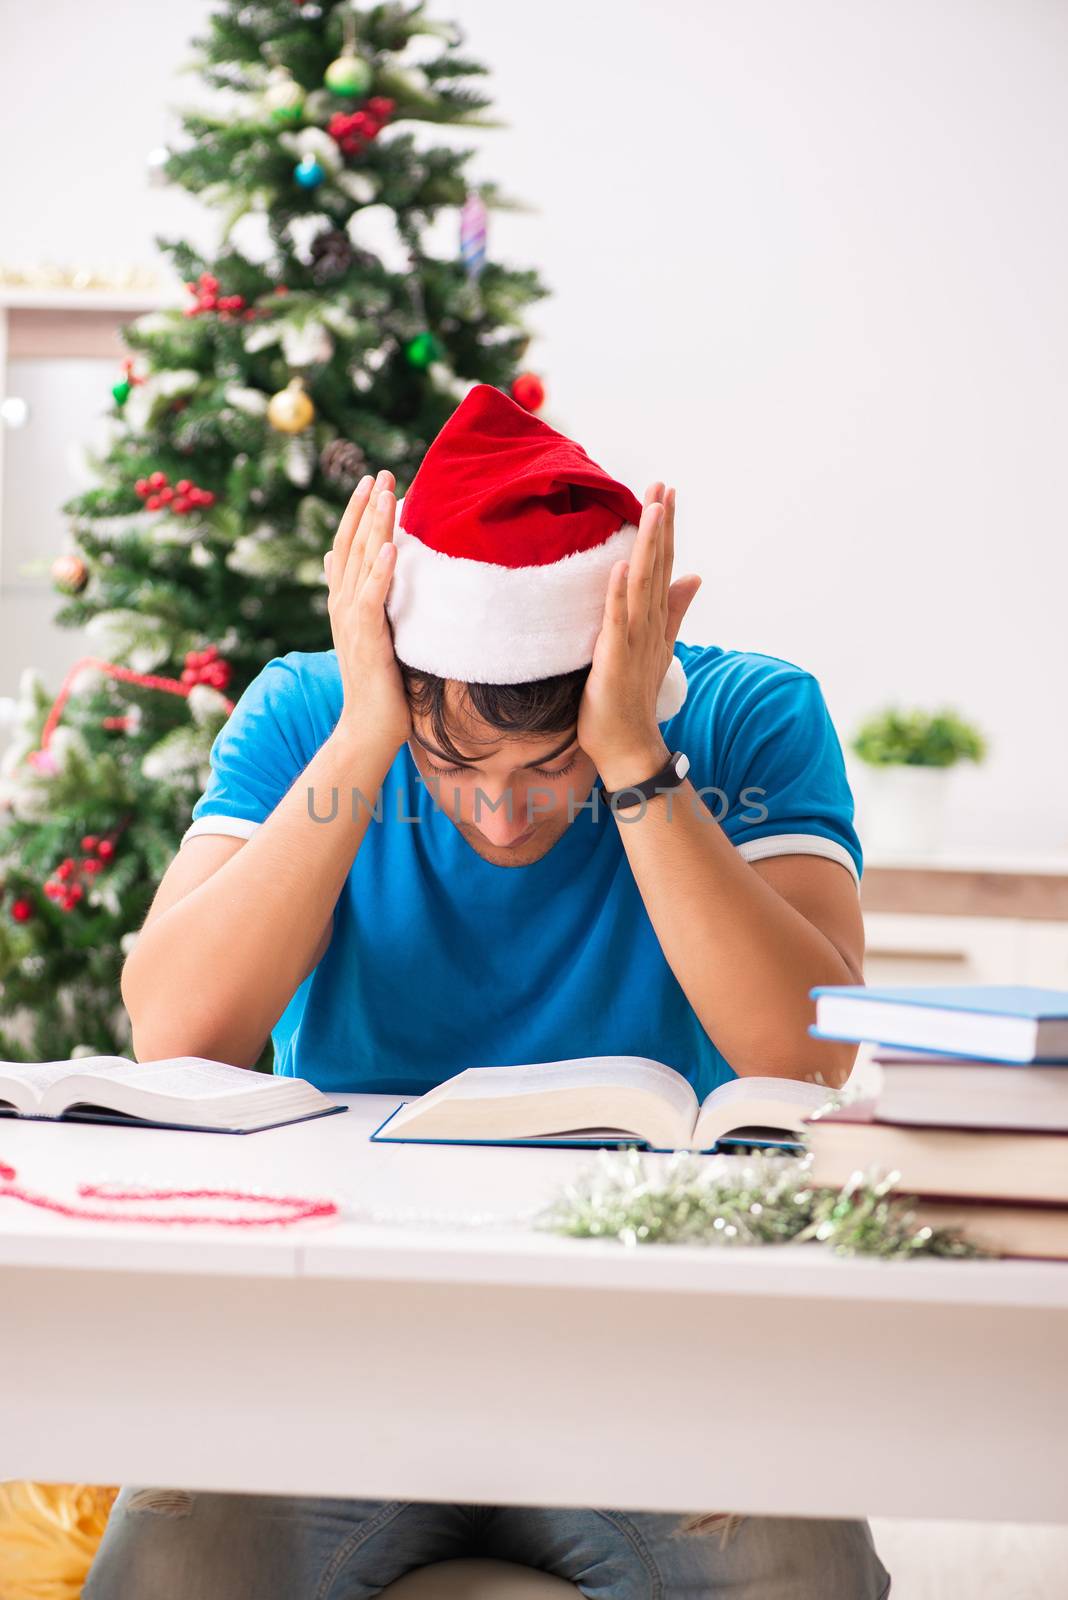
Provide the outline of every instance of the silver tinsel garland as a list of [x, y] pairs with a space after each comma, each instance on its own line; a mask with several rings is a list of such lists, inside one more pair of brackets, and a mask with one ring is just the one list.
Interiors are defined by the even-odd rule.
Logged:
[[979, 1257], [986, 1253], [953, 1231], [921, 1225], [907, 1200], [891, 1193], [899, 1174], [855, 1175], [841, 1190], [809, 1184], [810, 1158], [775, 1153], [714, 1157], [678, 1153], [657, 1165], [634, 1150], [601, 1153], [594, 1166], [579, 1175], [535, 1221], [539, 1229], [573, 1237], [615, 1240], [629, 1246], [648, 1244], [693, 1244], [712, 1246], [818, 1243], [838, 1254], [900, 1259], [918, 1256]]

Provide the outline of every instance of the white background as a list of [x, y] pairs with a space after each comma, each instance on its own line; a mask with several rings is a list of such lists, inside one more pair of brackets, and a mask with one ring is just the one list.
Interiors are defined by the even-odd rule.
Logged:
[[[442, 1], [436, 12], [463, 22], [471, 52], [493, 66], [492, 88], [508, 129], [478, 135], [475, 175], [494, 178], [535, 210], [492, 221], [491, 249], [541, 269], [555, 296], [538, 309], [531, 362], [549, 382], [548, 417], [639, 491], [656, 475], [679, 485], [681, 567], [705, 578], [682, 637], [783, 655], [818, 674], [844, 741], [863, 713], [894, 698], [930, 706], [948, 701], [980, 721], [994, 745], [987, 767], [954, 775], [954, 843], [999, 848], [1068, 848], [1066, 583], [1068, 579], [1068, 9], [1060, 0], [618, 0]], [[199, 0], [99, 0], [89, 11], [72, 0], [3, 1], [0, 101], [6, 157], [0, 182], [0, 261], [150, 262], [155, 232], [207, 234], [205, 215], [190, 197], [146, 184], [145, 153], [175, 130], [166, 107], [197, 95], [196, 78], [178, 76], [206, 6]]]

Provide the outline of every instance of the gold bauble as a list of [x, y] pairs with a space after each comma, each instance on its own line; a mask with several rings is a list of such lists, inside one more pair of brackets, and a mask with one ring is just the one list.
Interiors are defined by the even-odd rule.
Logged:
[[80, 593], [86, 587], [88, 580], [88, 569], [83, 559], [75, 554], [64, 554], [57, 557], [51, 565], [50, 574], [53, 584], [62, 591], [72, 595]]
[[291, 381], [284, 390], [278, 392], [270, 399], [267, 409], [268, 422], [275, 430], [288, 434], [297, 434], [310, 426], [315, 417], [315, 408], [300, 379], [296, 378]]

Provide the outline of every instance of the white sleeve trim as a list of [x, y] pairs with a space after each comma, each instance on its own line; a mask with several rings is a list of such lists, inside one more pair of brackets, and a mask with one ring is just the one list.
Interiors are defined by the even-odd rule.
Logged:
[[247, 839], [263, 824], [259, 822], [231, 816], [222, 815], [218, 816], [205, 816], [194, 821], [182, 836], [179, 848], [190, 838], [204, 834], [226, 835]]
[[801, 854], [821, 856], [835, 861], [847, 868], [858, 886], [860, 881], [855, 861], [849, 851], [842, 845], [821, 835], [797, 833], [763, 837], [736, 845], [742, 857], [750, 862], [782, 855]]

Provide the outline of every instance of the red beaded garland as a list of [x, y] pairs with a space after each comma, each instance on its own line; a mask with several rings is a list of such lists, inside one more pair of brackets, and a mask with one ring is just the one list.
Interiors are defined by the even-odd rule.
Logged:
[[58, 1215], [77, 1220], [137, 1222], [153, 1225], [217, 1225], [231, 1227], [287, 1226], [301, 1221], [339, 1216], [337, 1201], [221, 1189], [154, 1189], [146, 1187], [125, 1188], [115, 1184], [80, 1183], [75, 1192], [83, 1200], [105, 1200], [122, 1207], [131, 1202], [228, 1201], [276, 1207], [277, 1215], [228, 1216], [197, 1213], [158, 1215], [148, 1212], [103, 1209], [69, 1203], [28, 1189], [16, 1183], [16, 1169], [0, 1160], [0, 1199], [9, 1198]]

